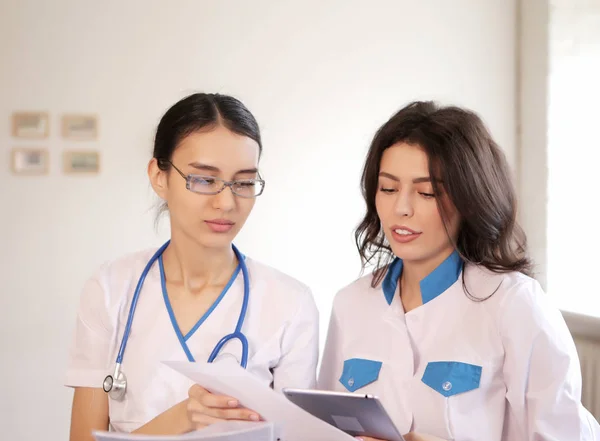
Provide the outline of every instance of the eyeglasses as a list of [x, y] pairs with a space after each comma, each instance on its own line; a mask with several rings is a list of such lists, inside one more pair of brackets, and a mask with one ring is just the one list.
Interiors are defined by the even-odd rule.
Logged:
[[261, 179], [243, 179], [228, 181], [212, 176], [196, 175], [192, 174], [186, 175], [177, 168], [171, 161], [165, 160], [161, 160], [161, 162], [170, 164], [186, 181], [186, 188], [195, 193], [207, 195], [216, 195], [223, 191], [225, 187], [229, 187], [234, 195], [245, 198], [254, 198], [262, 194], [265, 185], [265, 181]]

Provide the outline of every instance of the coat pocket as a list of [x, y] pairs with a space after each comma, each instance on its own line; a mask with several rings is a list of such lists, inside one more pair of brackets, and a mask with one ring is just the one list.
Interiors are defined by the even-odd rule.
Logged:
[[344, 360], [343, 371], [339, 381], [348, 391], [353, 392], [377, 380], [382, 366], [382, 362], [373, 360], [354, 358], [352, 359]]
[[482, 367], [477, 365], [453, 361], [440, 361], [436, 362], [428, 362], [421, 381], [445, 397], [449, 397], [479, 388], [481, 379]]

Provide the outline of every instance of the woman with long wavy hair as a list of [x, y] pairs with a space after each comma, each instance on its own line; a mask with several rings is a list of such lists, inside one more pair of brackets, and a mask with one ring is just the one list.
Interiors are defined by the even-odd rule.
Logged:
[[378, 395], [401, 433], [409, 440], [547, 441], [600, 439], [600, 427], [581, 403], [581, 373], [575, 346], [559, 310], [551, 303], [531, 273], [524, 234], [516, 222], [516, 195], [504, 155], [476, 113], [456, 106], [441, 107], [431, 102], [413, 102], [402, 109], [381, 127], [372, 141], [362, 176], [362, 189], [367, 211], [356, 232], [357, 247], [364, 264], [375, 264], [375, 270], [341, 290], [335, 298], [319, 379], [319, 388]]

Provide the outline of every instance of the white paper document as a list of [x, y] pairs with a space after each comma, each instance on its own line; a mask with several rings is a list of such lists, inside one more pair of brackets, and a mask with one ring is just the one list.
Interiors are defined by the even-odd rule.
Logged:
[[290, 401], [286, 397], [263, 384], [255, 377], [239, 366], [236, 361], [225, 360], [221, 362], [213, 363], [167, 362], [165, 364], [213, 393], [230, 396], [238, 400], [241, 406], [251, 409], [259, 414], [265, 421], [274, 423], [277, 438], [283, 441], [356, 441], [353, 437], [333, 426], [313, 416]]
[[275, 428], [274, 423], [266, 422], [227, 421], [222, 423], [217, 423], [200, 430], [180, 435], [144, 435], [114, 432], [97, 431], [92, 433], [96, 441], [276, 441]]

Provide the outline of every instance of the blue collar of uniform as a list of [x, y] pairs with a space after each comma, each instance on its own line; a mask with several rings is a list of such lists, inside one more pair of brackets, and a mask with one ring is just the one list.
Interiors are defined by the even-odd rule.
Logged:
[[[457, 281], [463, 267], [463, 262], [458, 253], [455, 251], [448, 257], [436, 268], [420, 282], [420, 286], [423, 304], [429, 302], [444, 292]], [[395, 258], [390, 265], [386, 275], [382, 283], [382, 287], [387, 303], [391, 304], [398, 285], [398, 281], [402, 272], [403, 263], [401, 259]]]

